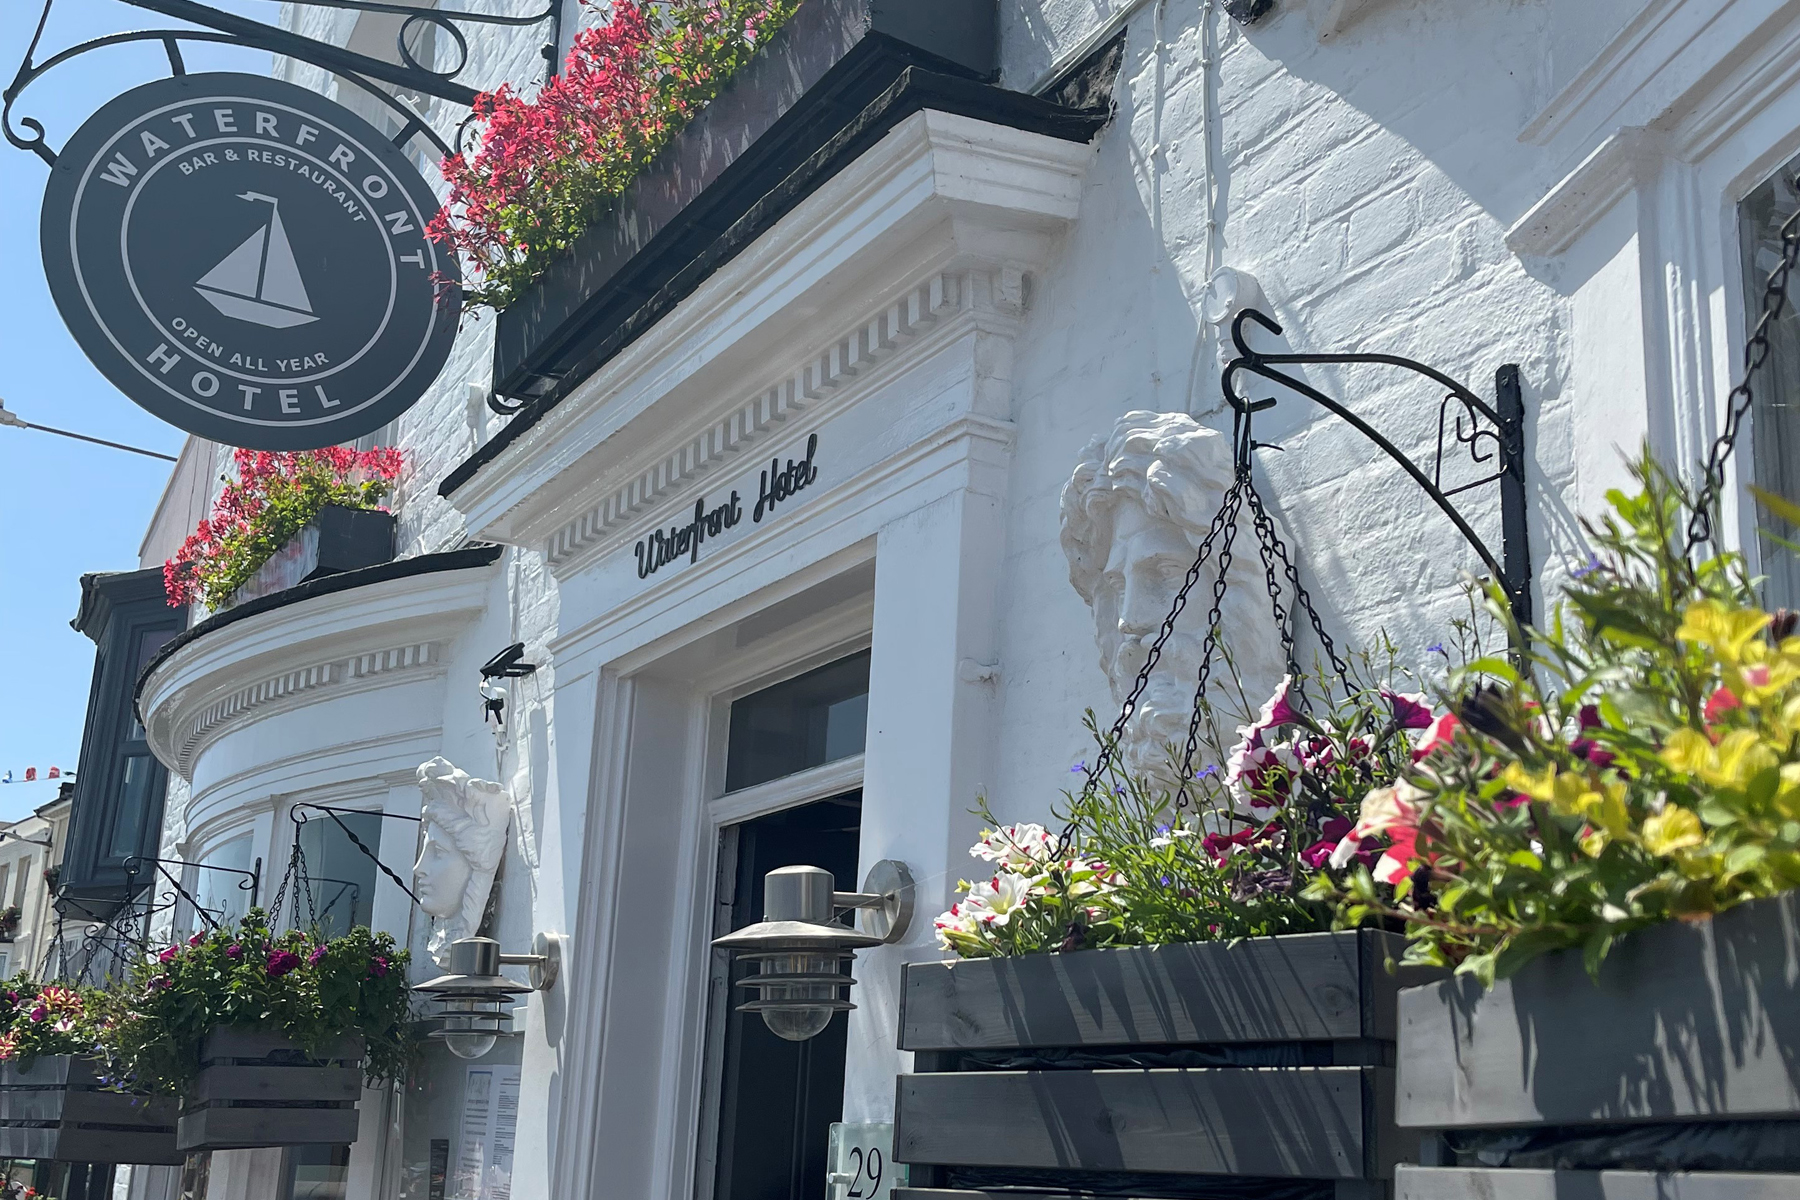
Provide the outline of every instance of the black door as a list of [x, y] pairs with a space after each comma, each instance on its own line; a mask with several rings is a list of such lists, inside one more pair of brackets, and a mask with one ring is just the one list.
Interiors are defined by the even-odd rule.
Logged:
[[[787, 1042], [769, 1031], [758, 1015], [735, 1012], [748, 990], [734, 985], [753, 969], [734, 962], [724, 1033], [714, 1200], [816, 1200], [824, 1194], [829, 1126], [841, 1119], [847, 1021], [837, 1016], [822, 1034], [803, 1042]], [[729, 905], [730, 929], [737, 930], [762, 919], [764, 874], [782, 866], [813, 865], [832, 871], [840, 890], [853, 890], [858, 857], [861, 795], [860, 790], [737, 825], [724, 839], [722, 853], [736, 856], [733, 893], [720, 901]]]

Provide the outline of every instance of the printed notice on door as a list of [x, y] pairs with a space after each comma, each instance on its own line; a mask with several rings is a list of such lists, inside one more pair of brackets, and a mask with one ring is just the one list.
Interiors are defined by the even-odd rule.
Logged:
[[510, 1200], [510, 1186], [516, 1133], [521, 1074], [518, 1066], [469, 1067], [466, 1078], [453, 1194], [453, 1200]]

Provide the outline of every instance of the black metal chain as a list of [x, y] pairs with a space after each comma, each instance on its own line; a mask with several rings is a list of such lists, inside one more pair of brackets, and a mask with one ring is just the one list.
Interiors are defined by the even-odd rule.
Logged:
[[[1268, 514], [1260, 496], [1252, 485], [1248, 496], [1260, 538], [1268, 550], [1282, 565], [1283, 575], [1293, 592], [1296, 611], [1303, 611], [1307, 616], [1309, 624], [1331, 664], [1333, 672], [1340, 681], [1348, 675], [1348, 665], [1339, 655], [1322, 619], [1300, 579], [1297, 567], [1277, 532], [1274, 521]], [[1283, 624], [1283, 633], [1289, 664], [1296, 677], [1300, 674], [1294, 652], [1295, 633], [1291, 624]], [[1273, 602], [1279, 607], [1279, 584], [1275, 579], [1273, 565], [1264, 560], [1269, 569], [1268, 584]]]
[[1225, 540], [1219, 555], [1218, 564], [1197, 673], [1189, 727], [1175, 799], [1177, 812], [1187, 809], [1192, 803], [1188, 788], [1193, 775], [1206, 692], [1219, 635], [1223, 600], [1228, 588], [1228, 570], [1234, 560], [1233, 545], [1244, 493], [1254, 490], [1247, 467], [1240, 466], [1236, 472], [1236, 479], [1221, 508], [1221, 515], [1225, 521]]
[[1770, 332], [1787, 307], [1789, 278], [1800, 260], [1800, 207], [1786, 219], [1781, 229], [1782, 251], [1781, 260], [1767, 278], [1763, 294], [1761, 313], [1745, 347], [1742, 380], [1727, 397], [1725, 421], [1721, 432], [1712, 444], [1703, 471], [1703, 486], [1689, 518], [1684, 554], [1691, 558], [1698, 546], [1713, 539], [1711, 512], [1724, 485], [1724, 466], [1734, 450], [1742, 422], [1753, 404], [1752, 382], [1771, 354]]

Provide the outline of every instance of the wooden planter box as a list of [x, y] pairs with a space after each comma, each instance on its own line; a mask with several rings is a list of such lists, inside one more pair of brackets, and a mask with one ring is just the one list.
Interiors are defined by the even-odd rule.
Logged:
[[[1758, 1200], [1800, 1197], [1800, 894], [1748, 904], [1705, 923], [1672, 923], [1637, 933], [1614, 948], [1595, 984], [1575, 952], [1545, 956], [1489, 991], [1464, 978], [1406, 991], [1400, 997], [1398, 1124], [1422, 1133], [1422, 1165], [1399, 1173], [1399, 1200], [1634, 1200], [1638, 1196], [1687, 1200]], [[1530, 1156], [1504, 1159], [1493, 1135], [1505, 1134], [1517, 1145], [1530, 1135]]]
[[180, 1164], [184, 1159], [176, 1144], [177, 1100], [171, 1096], [151, 1096], [105, 1090], [96, 1074], [95, 1062], [65, 1055], [35, 1058], [27, 1067], [13, 1061], [0, 1063], [0, 1158], [35, 1159], [95, 1163], [166, 1165]]
[[1231, 1196], [1338, 1199], [1385, 1196], [1402, 1147], [1392, 1121], [1397, 979], [1384, 965], [1402, 949], [1395, 935], [1363, 931], [1285, 936], [1240, 942], [1121, 949], [906, 966], [903, 989], [900, 1048], [916, 1052], [915, 1072], [898, 1080], [894, 1158], [910, 1165], [911, 1187], [895, 1191], [896, 1200], [974, 1198], [991, 1189], [1162, 1196], [1217, 1195], [1225, 1176]]
[[226, 607], [233, 607], [259, 597], [283, 591], [320, 576], [382, 564], [393, 560], [396, 518], [390, 513], [326, 505], [312, 521], [262, 565], [232, 596]]
[[210, 1035], [202, 1050], [203, 1067], [183, 1098], [176, 1143], [182, 1151], [218, 1150], [315, 1144], [349, 1144], [356, 1140], [358, 1125], [357, 1101], [361, 1094], [363, 1047], [361, 1039], [347, 1038], [311, 1057], [280, 1035], [232, 1028], [218, 1028]]

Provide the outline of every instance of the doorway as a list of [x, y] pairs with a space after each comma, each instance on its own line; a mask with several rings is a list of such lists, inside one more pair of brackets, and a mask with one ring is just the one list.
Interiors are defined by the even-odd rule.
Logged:
[[[758, 1014], [735, 1011], [747, 992], [736, 983], [754, 971], [750, 964], [732, 963], [720, 1063], [718, 1138], [713, 1200], [815, 1200], [825, 1188], [829, 1126], [841, 1119], [848, 1024], [837, 1018], [818, 1036], [803, 1042], [786, 1041], [768, 1030]], [[764, 875], [782, 866], [813, 865], [829, 869], [845, 891], [858, 863], [862, 793], [858, 790], [729, 826], [721, 836], [722, 882], [730, 880], [730, 892], [720, 896], [720, 934], [741, 928], [762, 920]]]

